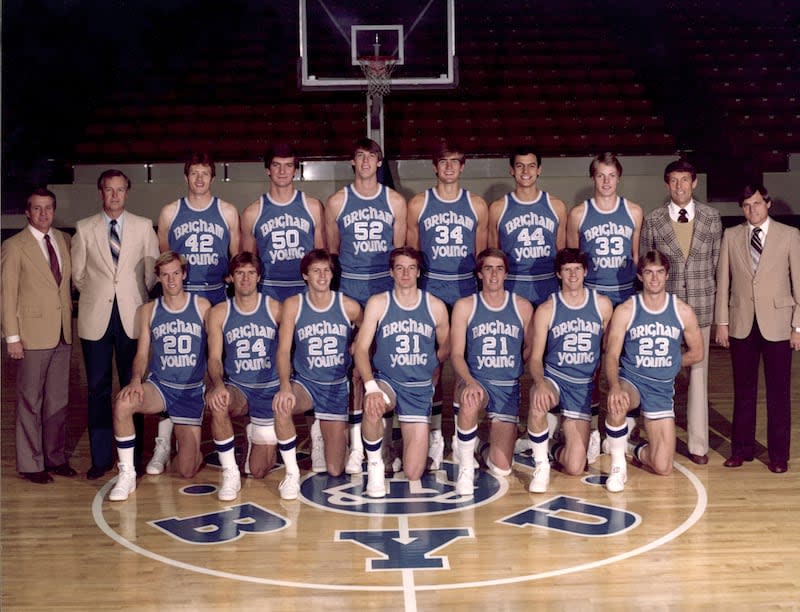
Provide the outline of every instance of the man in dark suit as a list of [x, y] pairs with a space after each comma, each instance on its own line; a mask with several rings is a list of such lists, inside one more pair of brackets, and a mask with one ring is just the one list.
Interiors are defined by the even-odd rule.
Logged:
[[71, 346], [71, 316], [72, 306], [70, 290], [70, 239], [68, 235], [52, 228], [56, 206], [56, 196], [50, 191], [40, 187], [29, 196], [25, 213], [29, 226], [7, 240], [2, 244], [2, 333], [6, 340], [9, 357], [17, 362], [16, 445], [16, 463], [18, 472], [31, 482], [43, 484], [53, 481], [48, 471], [65, 477], [76, 474], [67, 461], [65, 450]]
[[734, 468], [753, 460], [755, 451], [756, 408], [759, 362], [763, 356], [767, 399], [767, 436], [770, 471], [777, 473], [787, 472], [791, 427], [790, 422], [791, 412], [790, 389], [792, 350], [800, 350], [800, 231], [769, 218], [771, 199], [765, 187], [757, 182], [744, 187], [739, 200], [746, 222], [726, 230], [723, 237], [717, 279], [719, 296], [715, 310], [717, 329], [716, 340], [720, 345], [731, 349], [734, 380], [734, 404], [732, 434], [732, 455], [723, 465]]
[[710, 333], [713, 318], [716, 288], [714, 277], [719, 257], [722, 229], [719, 212], [710, 206], [693, 200], [693, 191], [697, 185], [697, 172], [687, 160], [678, 160], [666, 165], [664, 179], [671, 202], [650, 212], [645, 217], [640, 237], [639, 254], [657, 249], [670, 260], [670, 272], [665, 289], [689, 304], [697, 315], [704, 346], [704, 358], [690, 367], [687, 406], [687, 432], [689, 457], [695, 464], [706, 464], [709, 446], [708, 425], [708, 399], [707, 388]]
[[[97, 182], [102, 205], [102, 212], [78, 222], [72, 244], [73, 281], [80, 293], [78, 319], [78, 331], [83, 351], [88, 383], [88, 419], [92, 464], [87, 474], [87, 479], [98, 479], [113, 466], [115, 448], [112, 427], [112, 354], [115, 356], [120, 388], [130, 383], [132, 362], [137, 348], [138, 326], [135, 314], [138, 307], [147, 300], [148, 293], [155, 283], [154, 264], [158, 254], [158, 241], [151, 220], [125, 211], [125, 205], [131, 182], [123, 172], [111, 169], [102, 173]], [[137, 440], [141, 440], [143, 421], [139, 416]]]

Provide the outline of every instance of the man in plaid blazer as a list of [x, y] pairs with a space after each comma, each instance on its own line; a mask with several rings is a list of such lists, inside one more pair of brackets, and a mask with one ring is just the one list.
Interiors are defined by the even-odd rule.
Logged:
[[722, 228], [719, 212], [710, 206], [693, 200], [693, 191], [697, 185], [697, 170], [687, 160], [677, 160], [667, 165], [663, 176], [671, 201], [646, 215], [641, 232], [639, 252], [643, 253], [656, 249], [668, 256], [671, 265], [666, 290], [688, 303], [694, 310], [700, 326], [704, 344], [704, 359], [691, 367], [687, 408], [687, 426], [689, 458], [696, 464], [706, 464], [709, 445], [708, 436], [708, 408], [707, 385], [710, 330], [713, 319], [716, 289], [715, 274], [720, 252]]

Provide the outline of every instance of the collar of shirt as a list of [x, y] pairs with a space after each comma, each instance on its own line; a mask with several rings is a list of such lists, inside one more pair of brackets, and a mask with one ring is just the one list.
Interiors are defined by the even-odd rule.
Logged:
[[685, 208], [687, 215], [688, 220], [691, 221], [695, 218], [695, 204], [693, 198], [685, 207], [681, 207], [670, 200], [668, 207], [670, 218], [674, 223], [678, 221], [679, 212], [681, 208]]
[[[116, 226], [118, 235], [122, 238], [124, 223], [125, 214], [123, 210], [123, 212], [120, 216], [116, 218], [117, 224]], [[103, 215], [107, 232], [110, 228], [110, 222], [113, 219], [104, 212], [103, 211]]]
[[[761, 232], [760, 239], [763, 246], [765, 244], [765, 240], [769, 230], [770, 217], [768, 215], [764, 222], [760, 226]], [[748, 222], [748, 240], [751, 235], [755, 227]]]
[[[45, 234], [33, 226], [29, 224], [28, 227], [35, 239], [45, 257], [46, 261], [50, 262], [50, 257], [44, 240]], [[53, 233], [50, 229], [47, 233], [51, 239], [51, 243], [53, 247], [60, 265], [62, 264], [61, 257], [57, 243], [54, 239]]]

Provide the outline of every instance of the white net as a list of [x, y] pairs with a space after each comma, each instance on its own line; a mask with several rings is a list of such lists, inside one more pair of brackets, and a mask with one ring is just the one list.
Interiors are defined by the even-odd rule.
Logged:
[[391, 75], [397, 63], [396, 60], [388, 57], [365, 57], [358, 60], [363, 72], [367, 80], [368, 88], [368, 94], [373, 97], [378, 96], [382, 97], [388, 94], [391, 88]]

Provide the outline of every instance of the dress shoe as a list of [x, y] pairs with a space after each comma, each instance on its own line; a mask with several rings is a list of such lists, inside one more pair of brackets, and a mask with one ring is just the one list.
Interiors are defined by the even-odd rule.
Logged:
[[706, 465], [708, 462], [708, 458], [706, 454], [700, 455], [694, 454], [689, 452], [688, 456], [691, 461], [696, 464], [701, 465]]
[[787, 472], [788, 468], [787, 462], [781, 461], [770, 461], [768, 464], [768, 468], [771, 472], [776, 473], [783, 473]]
[[744, 462], [749, 462], [753, 461], [753, 457], [746, 457], [742, 455], [735, 454], [725, 461], [723, 465], [730, 468], [737, 468], [742, 466]]
[[57, 475], [67, 477], [73, 477], [77, 475], [77, 473], [66, 461], [65, 463], [52, 467], [46, 467], [46, 470]]
[[92, 465], [87, 472], [86, 476], [87, 480], [95, 480], [101, 478], [105, 473], [112, 468], [109, 466], [98, 466]]
[[22, 477], [34, 483], [40, 484], [44, 484], [49, 483], [53, 481], [52, 477], [49, 475], [47, 471], [41, 471], [37, 472], [33, 472], [19, 473]]

